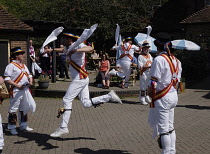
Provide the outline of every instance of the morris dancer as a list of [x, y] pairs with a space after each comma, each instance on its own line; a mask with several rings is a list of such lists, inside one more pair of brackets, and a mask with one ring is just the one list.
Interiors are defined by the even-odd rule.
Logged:
[[158, 135], [160, 136], [158, 140], [159, 145], [162, 150], [162, 154], [176, 154], [175, 144], [176, 140], [176, 136], [174, 128], [174, 109], [177, 104], [178, 100], [177, 89], [178, 82], [180, 81], [181, 75], [182, 70], [180, 61], [171, 53], [170, 49], [172, 45], [170, 41], [170, 34], [161, 32], [157, 34], [157, 39], [153, 42], [157, 46], [158, 52], [158, 56], [154, 60], [152, 64], [151, 71], [151, 77], [149, 85], [149, 90], [151, 91], [152, 103], [150, 103], [150, 107], [149, 118], [148, 120], [150, 125], [153, 130], [153, 139]]
[[5, 77], [5, 81], [11, 86], [10, 91], [10, 105], [8, 114], [8, 130], [9, 128], [11, 134], [15, 135], [19, 133], [16, 130], [16, 126], [17, 118], [16, 113], [19, 109], [19, 114], [18, 114], [20, 125], [20, 131], [32, 131], [33, 129], [27, 126], [27, 113], [30, 111], [34, 112], [36, 107], [35, 101], [34, 100], [29, 90], [29, 86], [32, 85], [32, 75], [29, 74], [29, 71], [25, 64], [22, 63], [24, 59], [24, 55], [25, 51], [23, 51], [20, 47], [16, 47], [11, 50], [11, 58], [13, 59], [11, 63], [7, 65], [4, 75]]
[[140, 92], [139, 99], [141, 104], [146, 105], [151, 102], [150, 97], [148, 95], [148, 91], [147, 91], [149, 79], [150, 79], [150, 70], [153, 59], [152, 57], [149, 53], [149, 49], [150, 47], [148, 42], [147, 41], [144, 41], [143, 45], [142, 43], [142, 49], [141, 53], [138, 57], [138, 67], [140, 70]]
[[[55, 132], [50, 135], [52, 137], [59, 137], [61, 136], [69, 133], [68, 126], [69, 121], [72, 109], [72, 101], [73, 101], [75, 97], [79, 96], [79, 98], [83, 106], [87, 108], [94, 106], [95, 107], [105, 102], [112, 101], [122, 103], [120, 99], [117, 95], [113, 90], [108, 93], [108, 94], [101, 96], [93, 98], [90, 98], [89, 94], [89, 90], [88, 86], [89, 82], [88, 73], [85, 69], [86, 62], [85, 57], [85, 53], [87, 53], [93, 51], [93, 48], [89, 46], [84, 45], [84, 43], [81, 43], [81, 44], [77, 46], [75, 50], [70, 51], [67, 55], [67, 56], [69, 60], [70, 68], [69, 66], [71, 76], [73, 80], [72, 81], [64, 97], [63, 98], [64, 108], [62, 108], [59, 112], [58, 118], [61, 114], [63, 114], [62, 121], [60, 126]], [[65, 45], [64, 49], [55, 49], [55, 51], [60, 52], [64, 50], [66, 53], [69, 48], [69, 47], [75, 43], [78, 37], [72, 34], [68, 33], [63, 33], [64, 38], [63, 40], [63, 44]]]
[[113, 48], [120, 51], [120, 56], [118, 60], [117, 61], [118, 65], [122, 68], [122, 72], [124, 73], [125, 77], [125, 88], [128, 88], [128, 84], [131, 72], [131, 68], [132, 60], [134, 55], [134, 51], [138, 51], [139, 49], [140, 48], [135, 45], [132, 45], [132, 37], [128, 37], [125, 39], [125, 43], [123, 43], [123, 44], [119, 46], [116, 46]]

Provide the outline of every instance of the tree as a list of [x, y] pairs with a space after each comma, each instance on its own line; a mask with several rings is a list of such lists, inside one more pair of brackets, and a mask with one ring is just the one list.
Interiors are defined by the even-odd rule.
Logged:
[[138, 32], [144, 30], [147, 25], [149, 24], [149, 20], [155, 10], [154, 9], [162, 1], [158, 2], [155, 0], [93, 0], [36, 0], [0, 0], [0, 4], [11, 13], [20, 19], [27, 20], [39, 20], [56, 21], [63, 22], [66, 26], [74, 28], [87, 28], [96, 23], [100, 24], [94, 36], [94, 40], [97, 40], [102, 47], [105, 40], [109, 39], [114, 37], [115, 28], [117, 23], [120, 25], [122, 33], [129, 32]]

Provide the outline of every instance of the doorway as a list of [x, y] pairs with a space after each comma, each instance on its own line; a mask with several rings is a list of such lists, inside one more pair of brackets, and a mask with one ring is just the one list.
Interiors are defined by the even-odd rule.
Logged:
[[4, 41], [0, 40], [0, 76], [4, 76], [4, 73], [5, 69], [9, 62], [9, 51], [8, 53], [9, 49], [9, 43], [8, 41]]

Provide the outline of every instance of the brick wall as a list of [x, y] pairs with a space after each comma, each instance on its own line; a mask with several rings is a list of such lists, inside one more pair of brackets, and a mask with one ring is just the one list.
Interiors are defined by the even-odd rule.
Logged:
[[27, 65], [27, 54], [28, 56], [27, 47], [27, 41], [11, 41], [10, 43], [11, 49], [15, 47], [21, 47], [22, 50], [26, 52], [25, 55], [24, 63]]
[[207, 38], [205, 37], [210, 37], [210, 28], [209, 30], [210, 24], [206, 24], [208, 23], [204, 24], [195, 24], [187, 26], [186, 31], [186, 39], [188, 39], [192, 41], [196, 42], [199, 40], [197, 39]]
[[27, 58], [28, 54], [27, 49], [27, 34], [25, 34], [14, 32], [7, 32], [9, 33], [4, 32], [2, 33], [0, 33], [0, 39], [4, 39], [9, 40], [10, 47], [11, 49], [15, 47], [22, 47], [20, 48], [26, 52], [25, 54], [25, 58], [24, 62], [27, 66]]

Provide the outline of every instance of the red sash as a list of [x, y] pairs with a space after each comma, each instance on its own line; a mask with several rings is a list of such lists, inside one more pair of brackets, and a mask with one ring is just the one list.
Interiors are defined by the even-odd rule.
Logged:
[[80, 73], [80, 79], [84, 79], [87, 78], [89, 73], [85, 70], [85, 64], [81, 67], [74, 62], [75, 61], [70, 60], [69, 63], [72, 67]]
[[[142, 75], [144, 71], [145, 71], [149, 68], [140, 68], [140, 75]], [[146, 67], [150, 65], [149, 64], [153, 63], [149, 60], [148, 60], [144, 66]], [[147, 59], [151, 58], [150, 57], [150, 55], [141, 55]]]
[[[28, 79], [29, 75], [27, 72], [22, 72], [22, 69], [26, 70], [25, 69], [24, 63], [22, 66], [15, 62], [10, 62], [13, 64], [21, 70], [21, 72], [17, 78], [13, 81], [14, 83], [18, 84], [25, 74]], [[10, 91], [11, 92], [9, 92], [13, 99], [13, 91], [14, 87], [12, 86], [11, 85]]]
[[131, 44], [127, 47], [129, 48], [125, 48], [124, 44], [122, 44], [122, 47], [123, 51], [129, 51], [131, 49], [132, 45]]
[[[170, 83], [170, 84], [163, 89], [156, 93], [155, 94], [154, 98], [152, 99], [152, 103], [150, 104], [150, 108], [154, 108], [155, 105], [154, 102], [159, 99], [165, 96], [171, 88], [173, 86], [175, 87], [178, 81], [177, 76], [176, 78], [172, 78], [172, 79]], [[173, 76], [174, 74], [178, 75], [178, 61], [176, 57], [175, 56], [169, 57], [168, 55], [164, 54], [160, 55], [162, 56], [166, 59], [169, 64], [172, 75]], [[177, 64], [176, 69], [172, 61], [172, 59], [173, 59], [175, 58]], [[154, 91], [154, 88], [152, 84], [152, 91]]]
[[12, 62], [11, 63], [13, 64], [21, 70], [21, 73], [19, 75], [13, 82], [17, 83], [16, 84], [20, 82], [20, 81], [23, 77], [25, 74], [27, 78], [29, 75], [27, 72], [22, 72], [22, 68], [23, 69], [25, 70], [25, 66], [24, 65], [20, 66], [18, 63]]
[[133, 57], [129, 54], [123, 54], [117, 59], [120, 59], [126, 56], [128, 56], [132, 61]]
[[[131, 49], [132, 45], [129, 45], [128, 48], [125, 48], [124, 44], [120, 45], [122, 46], [122, 50], [125, 52], [125, 51], [129, 51]], [[124, 54], [126, 53], [122, 54], [118, 59], [120, 59], [126, 56], [128, 56], [132, 61], [133, 57], [129, 54]]]

